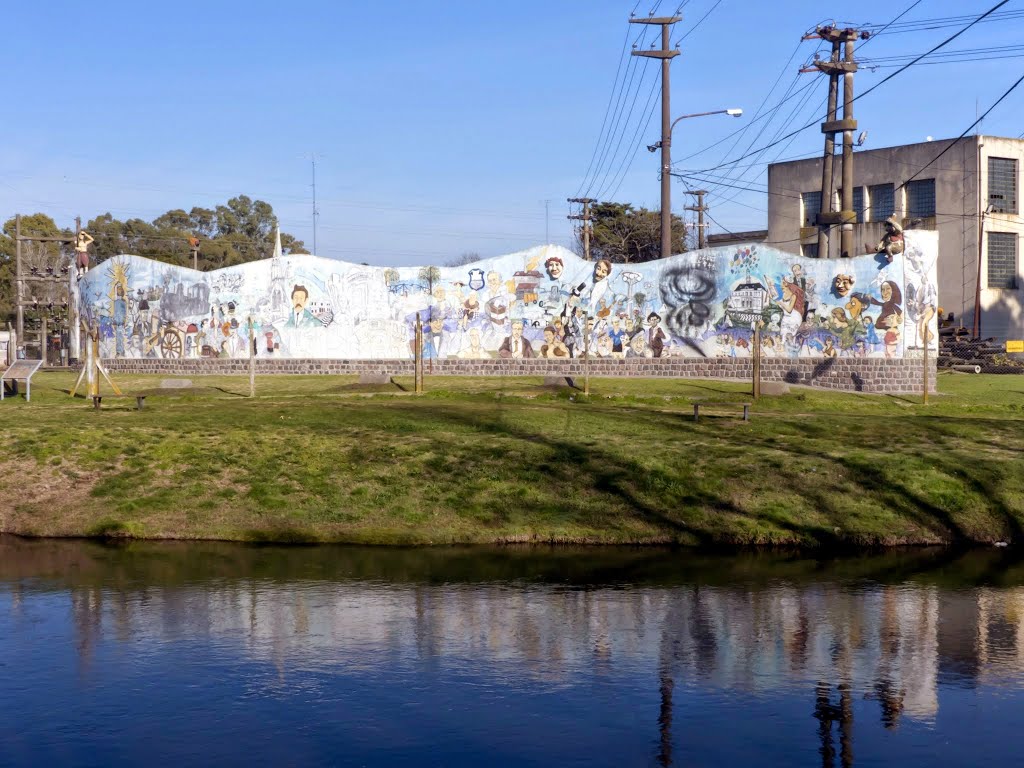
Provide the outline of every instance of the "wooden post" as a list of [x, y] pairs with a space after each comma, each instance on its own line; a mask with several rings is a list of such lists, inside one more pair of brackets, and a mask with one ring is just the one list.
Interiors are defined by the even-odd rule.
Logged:
[[43, 367], [49, 366], [48, 358], [47, 339], [49, 331], [48, 324], [48, 318], [44, 313], [40, 320], [40, 357]]
[[256, 340], [254, 330], [254, 323], [251, 315], [248, 319], [249, 341], [249, 397], [255, 397], [255, 358]]
[[589, 342], [590, 338], [589, 323], [589, 314], [586, 310], [584, 313], [584, 326], [583, 330], [584, 334], [584, 395], [588, 397], [590, 393], [589, 380], [589, 369], [590, 365]]
[[759, 399], [760, 395], [761, 371], [761, 353], [760, 324], [755, 321], [753, 331], [752, 387], [752, 394], [755, 401]]
[[923, 369], [923, 404], [928, 405], [928, 399], [929, 379], [928, 362], [929, 342], [928, 337], [929, 333], [928, 324], [926, 321], [924, 329]]
[[414, 390], [417, 395], [423, 393], [423, 365], [422, 354], [423, 338], [422, 323], [418, 313], [415, 324], [414, 339]]

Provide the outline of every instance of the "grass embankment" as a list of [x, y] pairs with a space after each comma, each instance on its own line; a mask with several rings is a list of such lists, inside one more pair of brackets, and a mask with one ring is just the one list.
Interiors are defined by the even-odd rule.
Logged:
[[[716, 406], [696, 424], [692, 420], [692, 399], [749, 401], [744, 384], [713, 381], [595, 379], [589, 400], [570, 390], [553, 390], [532, 379], [427, 379], [428, 394], [414, 397], [396, 386], [366, 387], [346, 377], [264, 377], [257, 382], [257, 397], [249, 399], [247, 378], [196, 377], [194, 390], [162, 390], [136, 412], [133, 398], [109, 399], [97, 413], [86, 400], [70, 398], [71, 374], [44, 373], [34, 377], [31, 404], [18, 397], [0, 403], [5, 447], [0, 454], [0, 532], [34, 535], [401, 543], [549, 541], [611, 543], [755, 544], [893, 544], [1024, 539], [1024, 377], [943, 375], [928, 406], [915, 397], [869, 396], [796, 389], [789, 395], [763, 398], [743, 423], [739, 408]], [[118, 377], [127, 395], [157, 388], [160, 377]]]

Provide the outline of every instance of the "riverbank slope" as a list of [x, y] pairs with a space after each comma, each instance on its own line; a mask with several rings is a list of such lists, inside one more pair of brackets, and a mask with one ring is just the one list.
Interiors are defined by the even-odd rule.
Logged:
[[[0, 457], [0, 532], [30, 535], [416, 544], [514, 542], [824, 545], [883, 545], [1024, 540], [1024, 377], [943, 375], [928, 406], [915, 397], [861, 395], [800, 389], [753, 404], [751, 421], [742, 422], [740, 403], [749, 402], [749, 384], [704, 380], [594, 380], [591, 397], [529, 379], [427, 378], [427, 395], [410, 395], [411, 380], [369, 387], [343, 377], [264, 377], [250, 399], [246, 378], [207, 377], [182, 390], [161, 389], [157, 378], [134, 376], [116, 380], [129, 397], [104, 400], [101, 411], [67, 394], [74, 380], [69, 373], [43, 373], [34, 378], [31, 404], [18, 397], [0, 403], [5, 445]], [[693, 423], [693, 399], [716, 401]], [[152, 392], [140, 412], [130, 394]]]

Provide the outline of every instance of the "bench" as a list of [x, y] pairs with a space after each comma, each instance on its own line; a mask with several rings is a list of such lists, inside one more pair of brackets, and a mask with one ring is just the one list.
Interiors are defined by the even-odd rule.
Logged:
[[743, 413], [742, 417], [744, 421], [749, 421], [749, 408], [752, 403], [740, 403], [732, 401], [697, 400], [693, 402], [693, 416], [695, 422], [699, 421], [699, 409], [703, 406], [741, 406]]
[[[145, 400], [148, 395], [135, 395], [138, 411], [143, 409]], [[94, 409], [99, 410], [101, 407], [103, 396], [92, 396], [92, 400]]]

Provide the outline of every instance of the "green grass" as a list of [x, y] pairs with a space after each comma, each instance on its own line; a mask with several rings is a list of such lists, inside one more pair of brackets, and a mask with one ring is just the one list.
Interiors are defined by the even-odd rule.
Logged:
[[428, 377], [426, 395], [411, 395], [413, 381], [399, 378], [396, 386], [360, 386], [353, 377], [262, 377], [250, 399], [247, 377], [197, 377], [191, 390], [159, 390], [159, 377], [121, 376], [115, 380], [126, 393], [150, 392], [144, 411], [136, 411], [134, 397], [105, 398], [102, 411], [69, 394], [71, 374], [47, 373], [35, 376], [31, 404], [18, 397], [0, 403], [5, 440], [0, 469], [0, 532], [42, 535], [422, 544], [533, 541], [553, 542], [808, 545], [933, 543], [1024, 538], [1024, 377], [943, 375], [927, 406], [916, 396], [874, 396], [794, 388], [789, 395], [762, 398], [744, 423], [738, 406], [715, 405], [693, 423], [692, 400], [749, 402], [749, 385], [726, 381], [594, 379], [591, 395], [544, 386], [541, 379]]

